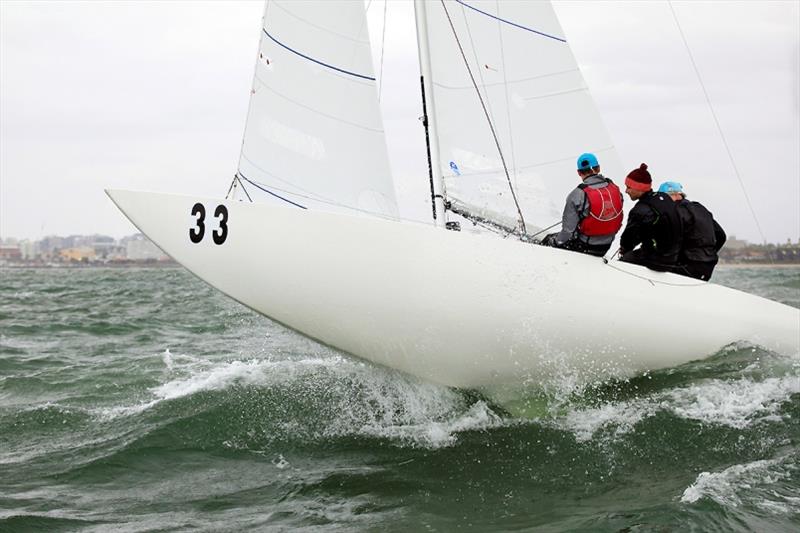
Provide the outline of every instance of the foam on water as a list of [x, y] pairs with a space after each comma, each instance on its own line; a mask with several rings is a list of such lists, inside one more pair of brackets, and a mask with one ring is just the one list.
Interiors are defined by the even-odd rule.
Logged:
[[598, 407], [573, 409], [556, 422], [559, 426], [574, 433], [577, 440], [584, 442], [592, 439], [599, 430], [613, 428], [615, 435], [622, 435], [633, 430], [636, 424], [660, 411], [668, 412], [681, 418], [742, 429], [762, 421], [779, 421], [781, 404], [789, 400], [791, 395], [800, 393], [800, 376], [790, 375], [768, 378], [758, 381], [748, 377], [734, 380], [711, 379], [692, 385], [673, 389], [628, 401], [604, 404]]
[[169, 373], [182, 375], [150, 389], [153, 399], [133, 405], [106, 407], [95, 410], [96, 414], [107, 420], [122, 416], [134, 415], [154, 407], [162, 402], [182, 398], [204, 391], [214, 391], [223, 390], [233, 385], [266, 385], [295, 374], [302, 368], [309, 369], [332, 366], [341, 363], [342, 359], [307, 359], [295, 361], [277, 361], [253, 359], [246, 361], [233, 361], [221, 363], [212, 363], [187, 355], [174, 355], [167, 349], [161, 357]]
[[[463, 394], [448, 388], [418, 381], [396, 372], [380, 368], [338, 355], [277, 360], [263, 359], [209, 363], [190, 356], [175, 355], [167, 350], [161, 355], [170, 379], [149, 389], [150, 399], [134, 405], [107, 407], [95, 410], [95, 414], [106, 420], [139, 414], [160, 404], [208, 391], [225, 391], [235, 387], [249, 387], [292, 390], [300, 397], [310, 397], [312, 402], [318, 402], [321, 390], [327, 395], [324, 406], [330, 417], [326, 419], [321, 413], [318, 420], [309, 421], [292, 418], [279, 422], [284, 433], [323, 438], [354, 436], [389, 439], [397, 444], [435, 448], [456, 444], [458, 432], [486, 429], [504, 424], [503, 420], [483, 401], [466, 402]], [[322, 422], [322, 428], [308, 429]], [[237, 448], [237, 443], [231, 440], [230, 445]]]
[[[389, 439], [396, 444], [434, 448], [455, 445], [461, 432], [499, 427], [513, 422], [503, 419], [483, 401], [466, 401], [464, 395], [452, 389], [416, 381], [402, 374], [370, 365], [333, 353], [324, 356], [274, 360], [270, 358], [213, 362], [188, 355], [172, 354], [168, 348], [161, 356], [166, 370], [166, 381], [148, 390], [151, 398], [137, 404], [98, 408], [93, 413], [107, 420], [141, 413], [162, 403], [209, 391], [223, 391], [240, 386], [272, 389], [286, 387], [299, 392], [298, 396], [317, 395], [324, 390], [329, 397], [331, 417], [310, 433], [321, 438], [355, 436]], [[605, 438], [624, 435], [633, 431], [637, 424], [659, 412], [668, 412], [681, 418], [741, 429], [760, 421], [778, 420], [781, 404], [793, 394], [800, 393], [800, 375], [793, 371], [791, 375], [760, 379], [745, 377], [729, 380], [711, 379], [625, 401], [605, 404], [591, 408], [575, 407], [563, 401], [558, 405], [567, 412], [554, 420], [556, 427], [573, 433], [579, 442], [590, 441], [601, 430]], [[307, 420], [282, 420], [282, 429], [288, 434], [302, 430]], [[573, 391], [575, 384], [570, 377], [559, 385]]]
[[[421, 418], [419, 421], [409, 420], [409, 423], [401, 424], [391, 423], [387, 425], [373, 424], [368, 424], [361, 427], [358, 432], [364, 435], [398, 440], [402, 442], [429, 448], [439, 448], [454, 445], [458, 439], [456, 435], [460, 432], [482, 430], [502, 426], [504, 422], [498, 415], [491, 410], [485, 402], [479, 401], [474, 404], [465, 412], [457, 413], [443, 420], [433, 420]], [[424, 416], [424, 411], [416, 413]]]
[[749, 378], [732, 381], [710, 380], [700, 384], [673, 390], [666, 393], [664, 399], [676, 415], [703, 422], [721, 424], [740, 429], [762, 420], [776, 419], [782, 403], [788, 400], [792, 394], [800, 393], [800, 376], [770, 377], [758, 382]]
[[712, 500], [725, 507], [738, 507], [745, 504], [754, 505], [770, 513], [782, 514], [797, 513], [800, 509], [800, 498], [780, 493], [770, 488], [777, 482], [791, 478], [795, 466], [783, 459], [761, 460], [731, 466], [719, 472], [701, 472], [694, 483], [685, 489], [680, 499], [682, 503], [691, 504], [705, 498]]
[[569, 412], [560, 422], [561, 427], [572, 432], [578, 442], [584, 442], [592, 440], [597, 431], [603, 428], [613, 427], [615, 435], [619, 436], [631, 432], [638, 422], [654, 414], [659, 406], [654, 402], [645, 400], [632, 402], [610, 403], [593, 409], [581, 409]]

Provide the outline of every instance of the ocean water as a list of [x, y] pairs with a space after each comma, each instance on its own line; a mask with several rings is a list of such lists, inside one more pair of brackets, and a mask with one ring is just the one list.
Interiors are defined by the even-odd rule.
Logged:
[[[435, 386], [351, 359], [274, 324], [214, 291], [181, 269], [140, 269], [0, 270], [0, 531], [517, 531], [798, 531], [800, 525], [800, 359], [796, 354], [772, 353], [745, 341], [725, 348], [709, 359], [631, 379], [560, 388], [540, 419], [517, 419], [478, 394]], [[800, 268], [718, 268], [715, 281], [800, 307]]]

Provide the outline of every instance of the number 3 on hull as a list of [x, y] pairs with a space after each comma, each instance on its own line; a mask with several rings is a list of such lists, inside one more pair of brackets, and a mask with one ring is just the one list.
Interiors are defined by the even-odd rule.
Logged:
[[[194, 204], [191, 211], [191, 215], [196, 217], [194, 226], [189, 228], [189, 238], [192, 243], [198, 244], [202, 241], [205, 234], [205, 222], [206, 210], [203, 204], [199, 202]], [[215, 244], [220, 245], [226, 241], [228, 233], [228, 210], [224, 205], [220, 204], [216, 208], [214, 212], [214, 218], [218, 220], [218, 228], [212, 232], [212, 239]]]

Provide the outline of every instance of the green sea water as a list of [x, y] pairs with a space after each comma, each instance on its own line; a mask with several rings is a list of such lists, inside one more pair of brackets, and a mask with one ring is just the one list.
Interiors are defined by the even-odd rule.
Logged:
[[[800, 359], [797, 354], [774, 354], [744, 340], [701, 361], [631, 379], [579, 385], [567, 378], [554, 385], [542, 418], [518, 420], [477, 393], [443, 388], [348, 358], [285, 329], [231, 301], [177, 267], [173, 269], [0, 269], [0, 531], [628, 531], [798, 531], [800, 525]], [[800, 307], [800, 268], [718, 268], [715, 281]]]

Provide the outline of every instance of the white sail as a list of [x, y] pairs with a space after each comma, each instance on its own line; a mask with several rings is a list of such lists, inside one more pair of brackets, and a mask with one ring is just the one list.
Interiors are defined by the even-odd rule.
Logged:
[[378, 103], [364, 7], [363, 3], [345, 0], [311, 1], [283, 1], [267, 0], [239, 168], [246, 189], [252, 191], [256, 183], [269, 193], [258, 196], [285, 205], [295, 204], [306, 208], [397, 216], [397, 208]]
[[458, 200], [486, 218], [496, 213], [517, 218], [517, 213], [500, 156], [486, 114], [490, 117], [529, 231], [534, 227], [546, 227], [560, 220], [566, 194], [578, 183], [575, 164], [578, 154], [591, 151], [597, 155], [604, 172], [613, 178], [621, 170], [618, 157], [594, 104], [550, 3], [541, 1], [437, 0], [425, 3], [433, 92], [433, 132], [437, 137], [439, 149], [438, 167], [443, 177], [447, 197]]

